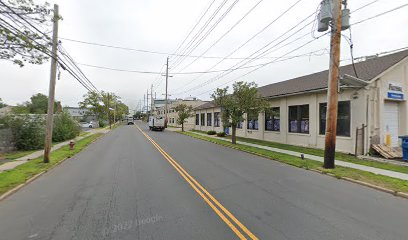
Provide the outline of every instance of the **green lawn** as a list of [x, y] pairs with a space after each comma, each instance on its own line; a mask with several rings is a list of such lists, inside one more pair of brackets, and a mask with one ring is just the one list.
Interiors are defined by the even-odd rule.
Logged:
[[[385, 163], [360, 159], [352, 155], [344, 153], [336, 152], [336, 159], [339, 160], [367, 166], [388, 170], [404, 173], [408, 174], [408, 167], [404, 166], [395, 165], [390, 163]], [[277, 148], [287, 150], [323, 157], [325, 152], [321, 149], [317, 149], [297, 146], [267, 141], [240, 137], [236, 137], [238, 141], [246, 142], [260, 145]], [[192, 130], [196, 132], [206, 133], [202, 131]], [[230, 139], [230, 136], [226, 137]]]
[[234, 145], [229, 142], [224, 141], [219, 139], [215, 139], [210, 137], [198, 135], [190, 132], [186, 132], [182, 133], [180, 133], [196, 138], [215, 143], [224, 146], [236, 149], [247, 152], [281, 162], [298, 167], [308, 169], [315, 169], [327, 173], [329, 173], [339, 178], [346, 177], [365, 182], [390, 189], [400, 192], [404, 192], [408, 193], [408, 181], [401, 180], [386, 176], [378, 175], [372, 173], [354, 169], [343, 167], [338, 166], [332, 170], [323, 169], [321, 162], [310, 160], [303, 160], [297, 157], [285, 154], [270, 151], [254, 147], [238, 144]]
[[10, 160], [14, 160], [30, 154], [39, 150], [27, 150], [25, 151], [15, 151], [8, 153], [3, 154], [2, 156], [6, 159]]
[[55, 165], [67, 158], [71, 157], [79, 152], [98, 138], [104, 134], [98, 133], [87, 137], [77, 142], [75, 146], [75, 150], [69, 150], [69, 146], [65, 146], [55, 151], [50, 154], [50, 163], [46, 164], [42, 162], [42, 157], [28, 161], [28, 162], [17, 167], [11, 170], [0, 173], [0, 195], [15, 187], [23, 183], [35, 175], [50, 168]]

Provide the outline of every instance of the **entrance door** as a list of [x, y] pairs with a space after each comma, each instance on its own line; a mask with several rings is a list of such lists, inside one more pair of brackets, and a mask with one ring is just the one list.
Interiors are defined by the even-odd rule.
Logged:
[[384, 110], [385, 130], [385, 134], [390, 134], [391, 136], [391, 146], [393, 147], [397, 147], [398, 145], [399, 125], [399, 119], [398, 102], [385, 101], [385, 106]]

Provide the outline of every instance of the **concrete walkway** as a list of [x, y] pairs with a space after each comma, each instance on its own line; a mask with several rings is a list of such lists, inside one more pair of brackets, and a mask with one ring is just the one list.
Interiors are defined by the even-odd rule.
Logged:
[[[341, 166], [356, 169], [373, 173], [400, 179], [404, 180], [408, 180], [408, 174], [393, 171], [366, 166], [338, 160], [335, 160], [337, 166]], [[250, 143], [239, 141], [236, 142], [239, 144], [254, 147], [271, 151], [281, 153], [298, 157], [302, 154], [299, 152], [292, 151], [276, 148], [261, 145]], [[323, 157], [308, 154], [304, 154], [304, 158], [312, 160], [322, 162], [324, 161]], [[222, 138], [214, 136], [196, 132], [190, 132], [199, 135], [213, 138], [225, 141], [231, 141], [228, 139]]]
[[[44, 150], [39, 150], [35, 152], [9, 162], [0, 165], [0, 173], [4, 171], [13, 169], [18, 166], [25, 163], [30, 160], [43, 156]], [[104, 133], [109, 132], [109, 129], [101, 128], [103, 129], [94, 129], [90, 130], [88, 134], [83, 136], [79, 136], [74, 139], [74, 141], [78, 141], [84, 138], [92, 135], [98, 133]], [[70, 140], [56, 144], [51, 148], [51, 152], [52, 152], [65, 146], [68, 145], [71, 140]]]

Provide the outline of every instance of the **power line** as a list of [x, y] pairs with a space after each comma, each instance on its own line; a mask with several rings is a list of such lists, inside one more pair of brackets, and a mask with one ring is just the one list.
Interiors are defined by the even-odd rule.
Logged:
[[[302, 1], [303, 0], [299, 0], [290, 6], [283, 12], [275, 18], [260, 30], [238, 47], [236, 48], [226, 56], [219, 61], [215, 64], [210, 67], [207, 71], [211, 70], [217, 66], [226, 59], [231, 56], [246, 45], [247, 44], [254, 39], [263, 32], [265, 31], [282, 17]], [[194, 82], [199, 79], [202, 75], [190, 81], [182, 87], [181, 88], [177, 88], [176, 91]], [[293, 29], [299, 24], [306, 20], [315, 14], [315, 12], [314, 12], [308, 16], [293, 27], [289, 31]], [[246, 58], [244, 59], [248, 59], [250, 58]]]
[[189, 37], [191, 34], [195, 29], [207, 13], [208, 11], [211, 7], [215, 1], [216, 0], [213, 0], [210, 4], [206, 9], [199, 19], [193, 27], [188, 34], [181, 43], [174, 52], [175, 53], [177, 52]]
[[[267, 54], [274, 48], [280, 44], [287, 40], [293, 36], [297, 33], [304, 29], [308, 26], [312, 24], [314, 20], [310, 21], [312, 22], [309, 22], [299, 29], [287, 37], [276, 44], [268, 48], [254, 57], [255, 58], [250, 58], [247, 62], [242, 64], [241, 63], [245, 61], [245, 59], [237, 63], [231, 67], [230, 66], [230, 71], [225, 72], [210, 79], [185, 91], [176, 93], [176, 94], [188, 92], [202, 87], [209, 83], [214, 81], [229, 74], [234, 71], [236, 71], [232, 69], [237, 68], [239, 68], [253, 61], [259, 57], [263, 56]], [[261, 48], [251, 54], [249, 57], [251, 57], [267, 47], [278, 40], [279, 39], [287, 34], [297, 27], [298, 27], [298, 23], [291, 28]], [[308, 35], [308, 33], [307, 33], [296, 39], [274, 50], [277, 50], [290, 44]], [[313, 15], [310, 15], [300, 22], [301, 23], [312, 16]], [[242, 65], [238, 66], [237, 67], [237, 65], [241, 64]]]
[[[196, 96], [199, 96], [214, 90], [215, 89], [234, 81], [238, 79], [248, 75], [264, 67], [273, 63], [277, 62], [277, 60], [276, 60], [263, 64], [257, 68], [250, 71], [231, 80], [227, 81], [227, 82], [220, 85], [207, 91], [201, 93]], [[326, 33], [317, 37], [294, 49], [286, 53], [281, 56], [282, 58], [287, 55], [293, 53], [293, 52], [298, 50], [315, 41], [321, 37], [326, 35], [329, 33]]]
[[100, 94], [100, 92], [97, 87], [93, 84], [80, 68], [76, 65], [74, 60], [73, 59], [69, 54], [63, 47], [62, 45], [59, 45], [60, 48], [59, 51], [62, 55], [66, 57], [74, 68], [77, 69], [77, 70], [84, 79], [84, 80], [90, 84], [94, 90]]
[[[185, 47], [182, 48], [181, 53], [183, 56], [184, 54], [196, 40], [204, 31], [210, 23], [215, 17], [225, 4], [226, 4], [227, 0], [223, 0], [223, 1], [217, 8], [214, 12], [204, 24], [198, 31], [190, 40]], [[175, 61], [174, 59], [174, 64], [176, 64], [180, 58], [181, 57], [176, 57]], [[171, 67], [173, 67], [172, 65]]]
[[182, 68], [180, 71], [182, 71], [193, 64], [195, 62], [202, 56], [206, 53], [213, 47], [229, 33], [238, 25], [260, 4], [263, 0], [259, 0], [250, 10], [245, 13], [243, 17], [242, 17], [231, 27], [219, 38], [198, 57], [194, 59], [191, 63]]
[[[56, 60], [52, 54], [50, 54], [50, 50], [45, 46], [40, 43], [39, 43], [34, 39], [29, 36], [26, 36], [27, 38], [38, 45], [33, 45], [33, 49], [34, 48], [50, 57], [54, 59], [61, 65], [63, 69], [69, 72], [71, 76], [73, 76], [80, 84], [84, 86], [87, 90], [92, 92], [93, 90], [88, 86], [83, 81], [59, 56], [58, 56]], [[1, 17], [0, 20], [2, 21], [10, 27], [15, 31], [21, 33], [19, 34], [25, 35], [25, 34], [15, 27], [3, 19]], [[21, 37], [16, 33], [12, 31], [3, 25], [1, 23], [0, 26], [4, 28], [4, 29], [8, 29], [13, 35], [21, 39]], [[21, 40], [28, 42], [25, 38]]]
[[404, 7], [408, 6], [408, 3], [407, 3], [392, 9], [378, 14], [373, 16], [359, 21], [351, 25], [356, 25], [367, 21], [384, 15], [395, 11], [403, 8]]
[[[59, 39], [65, 40], [67, 41], [74, 42], [82, 44], [96, 46], [110, 48], [123, 50], [128, 51], [133, 51], [137, 52], [153, 54], [171, 56], [177, 56], [193, 58], [215, 59], [220, 59], [225, 57], [215, 56], [205, 56], [193, 55], [177, 54], [173, 53], [156, 51], [139, 49], [124, 47], [120, 46], [110, 45], [100, 43], [90, 42], [79, 40], [61, 37]], [[244, 57], [232, 57], [230, 58], [225, 58], [228, 59], [236, 60], [239, 59], [244, 59]]]
[[[210, 28], [198, 41], [191, 49], [189, 49], [187, 54], [189, 54], [193, 52], [203, 41], [207, 38], [218, 25], [228, 14], [234, 7], [239, 1], [240, 0], [235, 0], [226, 10], [217, 20]], [[173, 65], [172, 67], [173, 69], [180, 65], [185, 59], [184, 57], [183, 59], [179, 61], [179, 63]]]

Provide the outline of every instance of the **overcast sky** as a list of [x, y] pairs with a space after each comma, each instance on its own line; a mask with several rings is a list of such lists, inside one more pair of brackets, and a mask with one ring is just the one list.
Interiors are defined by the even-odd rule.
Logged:
[[[59, 37], [117, 46], [168, 53], [173, 53], [213, 0], [86, 0], [57, 1], [48, 2], [59, 4], [63, 19], [60, 23]], [[285, 56], [277, 60], [312, 52], [317, 54], [272, 63], [244, 77], [240, 76], [255, 68], [237, 70], [221, 78], [214, 78], [220, 73], [185, 75], [175, 74], [182, 72], [198, 72], [207, 71], [221, 59], [209, 58], [201, 58], [186, 68], [195, 58], [188, 57], [169, 71], [175, 73], [169, 80], [169, 92], [172, 98], [196, 96], [207, 101], [213, 89], [237, 79], [247, 81], [254, 81], [261, 86], [326, 69], [328, 68], [329, 57], [325, 48], [329, 50], [329, 35], [322, 37], [301, 48], [301, 46], [313, 39], [312, 26], [308, 26], [302, 31], [273, 48], [271, 52], [262, 58], [247, 64], [247, 66], [273, 61], [277, 57]], [[354, 45], [354, 56], [365, 56], [408, 46], [407, 16], [408, 6], [392, 13], [365, 22], [352, 27], [352, 38]], [[62, 45], [78, 63], [122, 69], [160, 72], [166, 60], [167, 55], [136, 52], [81, 44], [61, 39]], [[111, 71], [79, 65], [88, 77], [99, 90], [114, 92], [122, 97], [129, 106], [135, 109], [152, 83], [158, 99], [164, 92], [164, 78], [156, 74], [145, 74]], [[13, 105], [28, 100], [30, 96], [38, 92], [47, 94], [48, 90], [50, 62], [39, 66], [27, 65], [21, 68], [6, 61], [0, 61], [0, 97], [7, 103]], [[220, 41], [203, 56], [225, 57], [249, 39], [299, 0], [276, 1], [263, 0], [257, 7]], [[320, 0], [301, 0], [296, 6], [255, 38], [234, 53], [231, 57], [245, 58], [296, 25], [300, 28], [299, 22], [317, 10]], [[252, 8], [260, 0], [239, 0], [225, 17], [190, 55], [200, 55], [206, 50]], [[57, 81], [56, 98], [62, 102], [64, 106], [76, 106], [86, 91], [75, 79], [63, 72], [60, 80]], [[407, 0], [380, 0], [351, 15], [351, 24], [407, 3]], [[220, 70], [230, 68], [243, 60], [237, 59], [226, 59], [211, 70]], [[224, 0], [216, 0], [198, 26], [197, 31]], [[352, 11], [374, 0], [349, 0], [349, 7]], [[341, 59], [350, 59], [349, 45], [343, 37]], [[220, 12], [209, 25], [210, 27], [235, 0], [228, 0]], [[170, 67], [177, 63], [177, 57], [170, 55]], [[285, 38], [273, 42], [272, 47]], [[290, 42], [306, 34], [306, 36], [291, 43]], [[345, 35], [349, 36], [349, 31], [343, 31]], [[314, 30], [314, 36], [321, 35]]]

